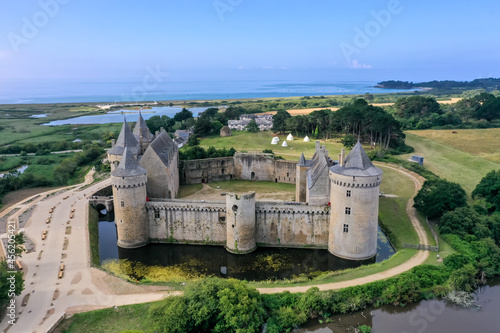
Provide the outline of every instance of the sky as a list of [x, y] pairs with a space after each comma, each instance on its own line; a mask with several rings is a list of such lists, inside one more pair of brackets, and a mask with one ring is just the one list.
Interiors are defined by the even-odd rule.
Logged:
[[468, 80], [484, 77], [500, 77], [500, 44], [496, 35], [500, 28], [500, 2], [493, 0], [462, 1], [398, 0], [324, 0], [306, 1], [284, 0], [107, 0], [51, 0], [29, 1], [0, 0], [0, 79], [46, 78], [80, 80], [108, 80], [142, 77], [148, 68], [170, 76], [171, 80], [297, 79], [376, 80], [397, 79], [417, 82], [437, 79]]

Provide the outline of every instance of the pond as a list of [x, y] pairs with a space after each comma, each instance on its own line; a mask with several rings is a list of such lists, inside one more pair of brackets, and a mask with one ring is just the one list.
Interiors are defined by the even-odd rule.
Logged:
[[[20, 173], [21, 175], [28, 167], [28, 165], [24, 165], [14, 170], [10, 170], [12, 171], [16, 171]], [[5, 174], [10, 173], [8, 172], [2, 172], [4, 173], [0, 173], [0, 178], [3, 178]]]
[[376, 257], [368, 260], [360, 261], [345, 260], [332, 255], [325, 249], [270, 248], [260, 247], [252, 253], [244, 255], [237, 255], [227, 252], [223, 246], [202, 245], [166, 244], [150, 244], [144, 247], [136, 249], [125, 249], [117, 247], [116, 225], [112, 222], [108, 222], [106, 217], [102, 217], [99, 226], [99, 249], [101, 262], [108, 259], [127, 259], [149, 265], [167, 266], [188, 264], [199, 272], [209, 275], [242, 279], [257, 281], [271, 279], [280, 279], [291, 278], [295, 275], [308, 274], [315, 272], [334, 271], [357, 267], [385, 260], [392, 256], [395, 252], [384, 233], [380, 230], [378, 236], [378, 252]]
[[371, 308], [351, 314], [333, 316], [330, 324], [318, 324], [318, 320], [311, 320], [301, 328], [293, 331], [295, 333], [346, 333], [351, 332], [360, 325], [372, 326], [372, 333], [385, 333], [389, 332], [408, 333], [420, 333], [424, 332], [449, 333], [492, 332], [500, 332], [500, 324], [497, 317], [500, 312], [500, 278], [495, 278], [486, 286], [479, 289], [476, 294], [476, 299], [481, 308], [466, 309], [442, 300], [426, 300], [404, 307], [386, 306], [376, 309]]
[[[115, 111], [111, 111], [105, 114], [88, 116], [83, 116], [60, 120], [52, 121], [48, 123], [44, 123], [45, 126], [50, 126], [86, 124], [122, 123], [125, 116], [128, 122], [137, 122], [139, 115], [139, 110], [117, 110]], [[151, 109], [143, 110], [142, 113], [143, 118], [146, 120], [156, 115], [161, 116], [165, 115], [171, 118], [177, 113], [181, 111], [182, 107], [152, 107]], [[193, 113], [193, 117], [197, 117], [201, 112], [205, 111], [208, 107], [194, 107], [188, 109]]]

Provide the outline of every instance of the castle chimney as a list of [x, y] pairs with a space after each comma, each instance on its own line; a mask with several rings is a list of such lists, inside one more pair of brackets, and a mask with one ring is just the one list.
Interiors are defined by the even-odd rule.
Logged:
[[155, 131], [155, 138], [158, 137], [160, 132], [159, 131]]
[[343, 147], [341, 150], [341, 154], [340, 154], [341, 156], [339, 162], [341, 166], [344, 166], [345, 162], [345, 150]]
[[315, 151], [321, 150], [320, 149], [320, 141], [315, 141]]
[[112, 138], [111, 143], [112, 148], [115, 146], [116, 142], [116, 141], [117, 140], [113, 139]]
[[163, 127], [160, 127], [160, 133], [164, 131], [165, 131]]

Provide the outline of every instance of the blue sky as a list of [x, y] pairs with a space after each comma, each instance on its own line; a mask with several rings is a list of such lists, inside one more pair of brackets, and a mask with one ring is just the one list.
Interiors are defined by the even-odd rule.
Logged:
[[355, 0], [318, 0], [314, 1], [270, 0], [166, 0], [134, 1], [56, 0], [24, 1], [0, 0], [0, 77], [4, 79], [42, 77], [54, 78], [111, 80], [144, 76], [145, 67], [158, 68], [175, 80], [262, 79], [313, 79], [368, 80], [400, 79], [413, 81], [439, 79], [469, 80], [486, 76], [500, 77], [500, 44], [496, 35], [500, 28], [500, 2], [492, 0], [467, 1]]

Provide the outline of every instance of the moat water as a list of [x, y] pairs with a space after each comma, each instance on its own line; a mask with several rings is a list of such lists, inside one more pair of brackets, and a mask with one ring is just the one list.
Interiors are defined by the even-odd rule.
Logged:
[[405, 307], [385, 306], [375, 309], [371, 308], [351, 314], [333, 316], [329, 324], [319, 324], [317, 319], [311, 320], [301, 328], [293, 331], [295, 333], [345, 333], [352, 332], [360, 325], [367, 325], [372, 327], [372, 333], [441, 333], [500, 332], [500, 322], [498, 318], [500, 311], [500, 278], [495, 278], [486, 286], [479, 289], [476, 293], [476, 301], [480, 308], [466, 309], [442, 300], [425, 300]]
[[378, 235], [378, 252], [376, 257], [368, 260], [360, 261], [345, 260], [332, 255], [325, 249], [306, 249], [272, 248], [258, 247], [254, 252], [244, 255], [237, 255], [227, 252], [223, 246], [170, 244], [150, 244], [138, 249], [122, 249], [117, 246], [117, 238], [115, 222], [107, 222], [106, 217], [102, 217], [99, 226], [99, 248], [101, 263], [105, 260], [112, 259], [126, 259], [148, 265], [155, 265], [166, 266], [188, 264], [202, 274], [258, 281], [261, 280], [290, 278], [300, 274], [312, 274], [318, 272], [342, 270], [383, 261], [391, 257], [395, 252], [384, 233], [380, 229]]

